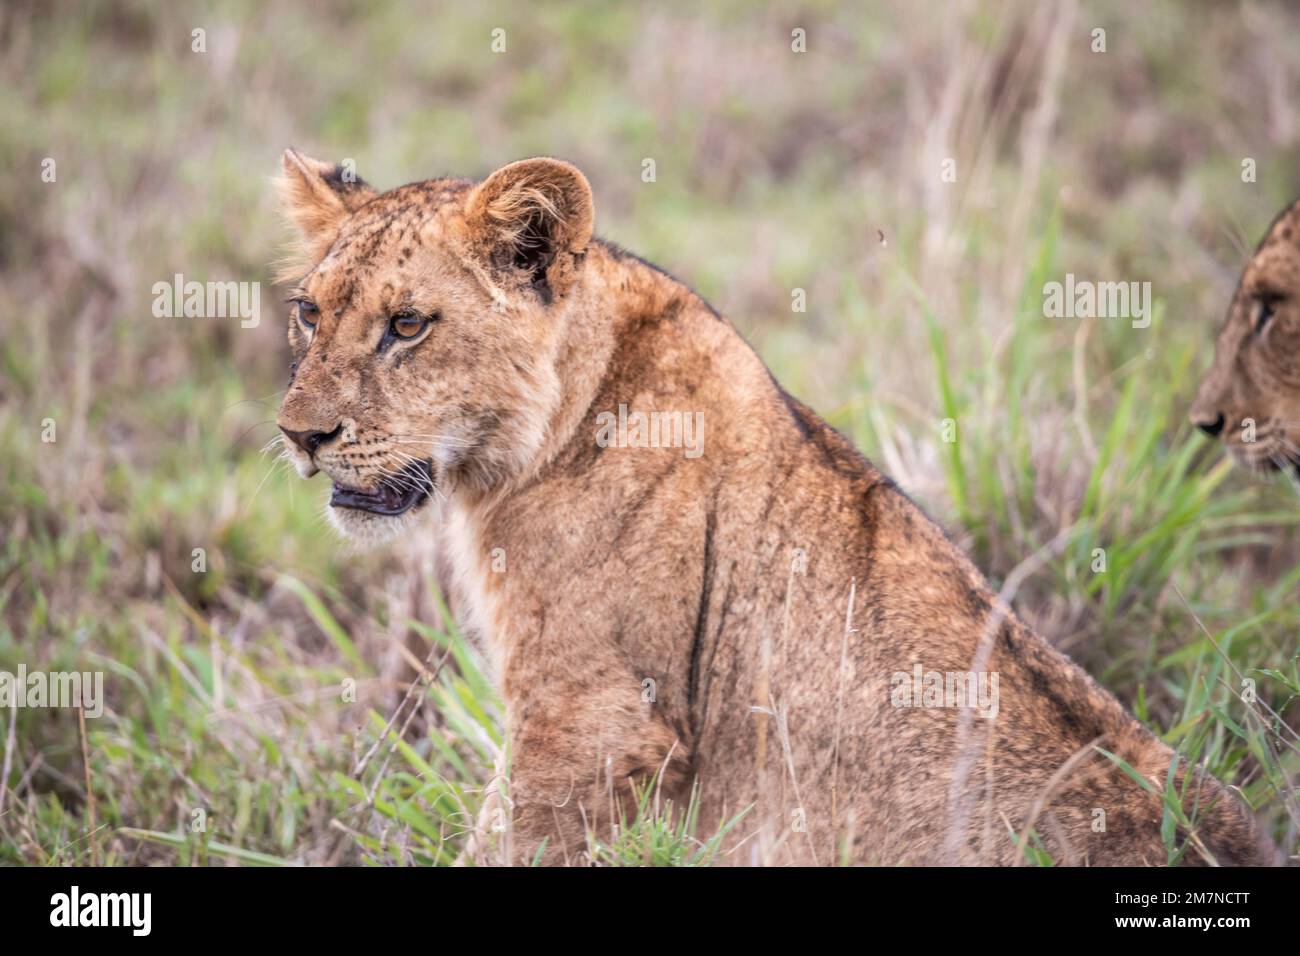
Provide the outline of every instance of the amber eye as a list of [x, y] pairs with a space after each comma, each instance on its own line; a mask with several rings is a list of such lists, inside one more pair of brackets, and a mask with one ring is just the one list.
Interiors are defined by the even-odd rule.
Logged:
[[394, 336], [400, 338], [412, 338], [422, 332], [429, 322], [429, 317], [407, 310], [392, 316], [390, 324], [391, 331]]
[[317, 322], [319, 311], [317, 305], [307, 300], [299, 299], [295, 301], [298, 307], [297, 312], [298, 321], [305, 327], [310, 330], [314, 329]]

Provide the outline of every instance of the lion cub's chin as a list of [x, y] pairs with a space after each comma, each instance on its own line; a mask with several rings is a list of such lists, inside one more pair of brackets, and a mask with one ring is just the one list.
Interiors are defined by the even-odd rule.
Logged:
[[397, 516], [386, 516], [326, 504], [325, 511], [330, 524], [341, 537], [362, 549], [368, 549], [386, 544], [402, 536], [421, 522], [423, 516], [429, 509], [426, 503]]

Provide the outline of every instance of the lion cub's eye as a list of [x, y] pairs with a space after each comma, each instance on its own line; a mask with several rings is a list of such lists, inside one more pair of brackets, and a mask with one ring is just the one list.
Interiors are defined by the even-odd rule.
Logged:
[[297, 304], [297, 316], [298, 320], [303, 326], [309, 330], [314, 330], [318, 319], [319, 310], [315, 304], [305, 299], [292, 300]]
[[1257, 300], [1255, 314], [1255, 331], [1258, 332], [1262, 330], [1269, 320], [1273, 318], [1277, 300], [1272, 298], [1265, 298]]
[[390, 323], [391, 334], [398, 338], [412, 338], [420, 334], [429, 323], [430, 317], [418, 313], [412, 310], [406, 310], [392, 316]]

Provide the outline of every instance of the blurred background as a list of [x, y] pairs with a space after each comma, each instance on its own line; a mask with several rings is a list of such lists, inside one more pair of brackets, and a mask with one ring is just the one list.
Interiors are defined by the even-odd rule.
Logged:
[[[1132, 2], [784, 4], [105, 3], [10, 1], [0, 11], [0, 158], [7, 173], [0, 214], [0, 669], [105, 671], [106, 712], [81, 728], [75, 711], [27, 709], [1, 715], [0, 861], [31, 863], [449, 863], [503, 761], [499, 706], [467, 644], [440, 612], [426, 543], [357, 554], [322, 521], [323, 485], [301, 481], [264, 454], [288, 370], [283, 293], [270, 280], [286, 239], [270, 184], [284, 146], [342, 162], [381, 189], [446, 173], [480, 177], [512, 159], [547, 153], [578, 163], [595, 188], [598, 231], [692, 284], [750, 340], [786, 387], [821, 412], [934, 516], [998, 586], [1025, 559], [1041, 555], [1013, 597], [1018, 611], [1172, 744], [1237, 787], [1291, 854], [1295, 852], [1300, 609], [1300, 495], [1287, 477], [1250, 478], [1184, 420], [1241, 268], [1276, 212], [1300, 193], [1300, 14], [1281, 3]], [[1069, 274], [1100, 281], [1150, 281], [1154, 322], [1044, 318], [1042, 287]], [[261, 320], [155, 317], [153, 284], [186, 280], [260, 282]], [[710, 836], [629, 828], [595, 848], [600, 862], [711, 862]], [[1262, 708], [1241, 702], [1242, 678], [1254, 680]]]

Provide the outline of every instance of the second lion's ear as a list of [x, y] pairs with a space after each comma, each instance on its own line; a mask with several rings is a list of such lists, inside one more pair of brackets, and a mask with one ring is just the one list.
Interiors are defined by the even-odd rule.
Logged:
[[285, 215], [298, 230], [306, 247], [303, 251], [312, 259], [319, 259], [331, 245], [344, 218], [378, 193], [363, 181], [349, 166], [328, 164], [305, 156], [290, 148], [285, 150], [282, 159], [283, 175], [277, 183]]
[[593, 194], [584, 175], [572, 164], [549, 158], [533, 158], [512, 163], [496, 171], [474, 190], [468, 201], [467, 220], [474, 244], [494, 267], [523, 271], [543, 296], [564, 295], [576, 275], [577, 267], [592, 237], [594, 214]]

